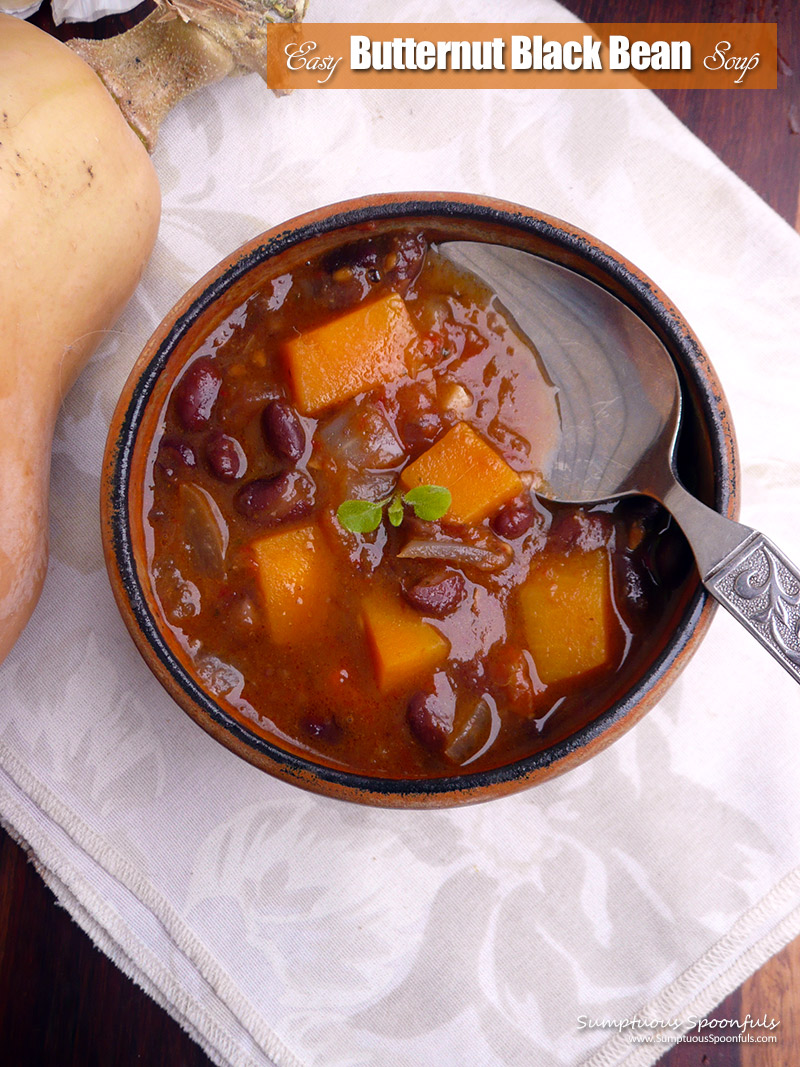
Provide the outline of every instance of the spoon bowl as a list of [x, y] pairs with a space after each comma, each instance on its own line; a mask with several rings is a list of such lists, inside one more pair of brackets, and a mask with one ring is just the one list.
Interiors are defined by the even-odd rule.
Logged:
[[691, 545], [702, 580], [709, 592], [767, 649], [796, 680], [800, 682], [800, 571], [767, 537], [751, 528], [724, 517], [688, 493], [677, 477], [675, 455], [681, 416], [681, 388], [671, 354], [642, 319], [608, 290], [561, 265], [518, 248], [478, 242], [452, 242], [439, 247], [441, 253], [488, 284], [523, 335], [537, 351], [546, 372], [557, 389], [561, 424], [560, 444], [540, 495], [555, 500], [586, 504], [630, 494], [644, 494], [661, 502], [679, 523]]
[[657, 496], [665, 476], [663, 468], [674, 450], [681, 414], [681, 390], [674, 363], [659, 339], [627, 306], [598, 285], [553, 261], [510, 247], [473, 242], [455, 242], [442, 245], [438, 250], [454, 263], [490, 283], [506, 314], [510, 314], [522, 334], [534, 344], [545, 370], [556, 390], [562, 433], [550, 470], [545, 471], [548, 499], [588, 504], [635, 492]]

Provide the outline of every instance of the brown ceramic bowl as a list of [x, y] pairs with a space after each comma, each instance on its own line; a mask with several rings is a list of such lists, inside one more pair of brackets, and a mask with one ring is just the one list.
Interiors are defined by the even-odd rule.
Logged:
[[707, 356], [682, 316], [656, 285], [614, 251], [570, 225], [518, 205], [462, 194], [424, 193], [375, 196], [322, 208], [266, 232], [235, 252], [202, 279], [173, 308], [144, 349], [122, 393], [110, 429], [105, 458], [102, 515], [107, 566], [122, 615], [144, 659], [176, 702], [217, 741], [261, 769], [304, 788], [357, 802], [396, 807], [437, 807], [473, 802], [508, 794], [560, 774], [602, 750], [639, 720], [662, 695], [695, 650], [708, 625], [713, 606], [694, 571], [684, 580], [678, 606], [665, 622], [650, 659], [628, 690], [585, 727], [528, 758], [492, 770], [421, 780], [370, 778], [321, 765], [286, 750], [251, 730], [221, 707], [193, 674], [174, 637], [155, 608], [146, 565], [142, 511], [144, 471], [158, 413], [192, 347], [226, 311], [240, 303], [264, 281], [357, 236], [420, 227], [434, 240], [482, 240], [515, 246], [552, 259], [601, 284], [633, 308], [664, 343], [679, 369], [685, 410], [678, 460], [683, 478], [705, 502], [731, 518], [737, 510], [735, 441], [723, 394]]

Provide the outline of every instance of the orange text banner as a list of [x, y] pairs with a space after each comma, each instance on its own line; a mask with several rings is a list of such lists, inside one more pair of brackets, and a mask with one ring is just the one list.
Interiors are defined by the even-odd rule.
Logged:
[[268, 82], [277, 92], [303, 88], [630, 88], [775, 89], [777, 82], [777, 28], [775, 23], [695, 23], [555, 24], [482, 24], [307, 23], [270, 25], [268, 40]]

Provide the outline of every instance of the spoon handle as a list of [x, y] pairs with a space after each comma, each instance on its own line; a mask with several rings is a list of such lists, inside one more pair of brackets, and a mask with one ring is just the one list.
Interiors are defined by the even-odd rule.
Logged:
[[704, 578], [704, 583], [713, 596], [735, 616], [772, 654], [796, 680], [800, 682], [800, 571], [773, 542], [756, 530], [753, 535], [715, 571]]
[[703, 582], [709, 592], [777, 659], [796, 681], [800, 682], [800, 571], [773, 542], [756, 530], [725, 518], [703, 504], [676, 483], [664, 497], [664, 502], [683, 529], [695, 554]]

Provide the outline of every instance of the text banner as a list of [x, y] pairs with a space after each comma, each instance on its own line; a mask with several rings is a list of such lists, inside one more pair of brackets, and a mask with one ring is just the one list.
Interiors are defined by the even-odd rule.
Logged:
[[270, 25], [268, 36], [268, 82], [276, 92], [302, 88], [592, 88], [775, 89], [777, 84], [777, 27], [775, 23], [704, 23], [546, 24], [471, 24], [297, 23]]

